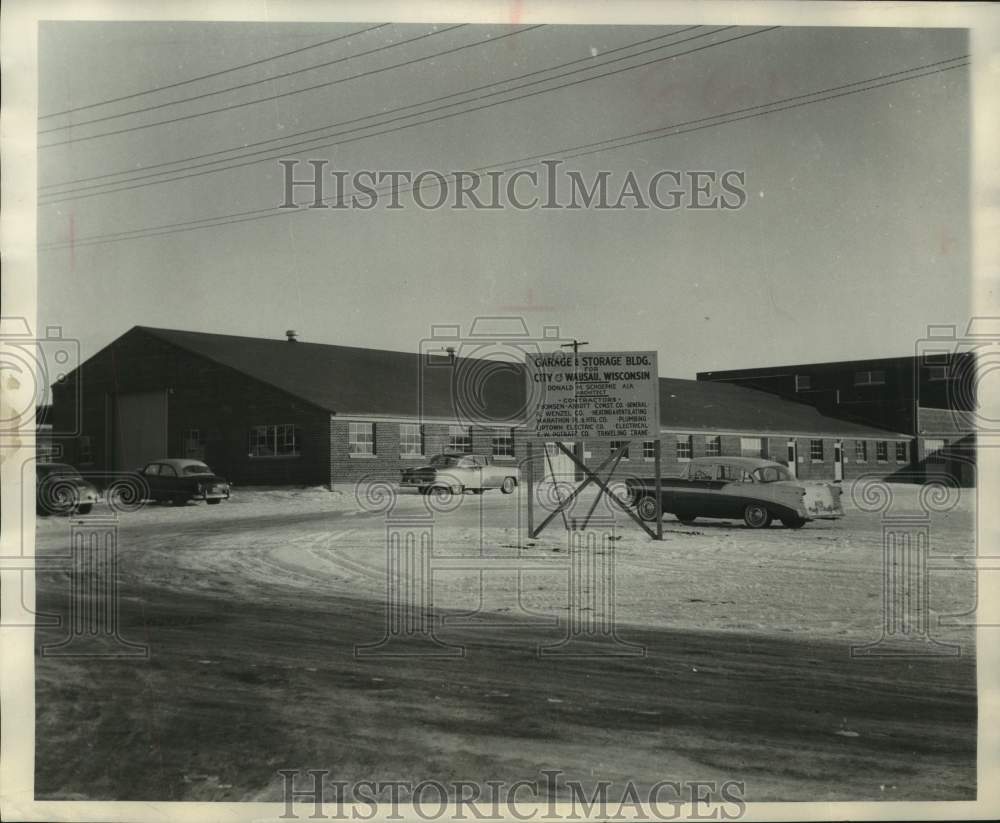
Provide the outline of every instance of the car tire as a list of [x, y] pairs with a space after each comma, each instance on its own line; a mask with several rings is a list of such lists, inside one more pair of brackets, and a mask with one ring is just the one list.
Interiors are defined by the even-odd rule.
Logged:
[[434, 501], [441, 504], [445, 504], [449, 503], [454, 495], [454, 492], [452, 488], [445, 486], [435, 486], [428, 489], [427, 494], [431, 496]]
[[220, 499], [207, 499], [206, 502], [209, 505], [216, 505], [221, 503], [223, 501]]
[[744, 511], [744, 521], [749, 528], [757, 529], [769, 527], [772, 521], [772, 516], [770, 512], [764, 505], [757, 503], [752, 503], [747, 505]]
[[640, 519], [646, 522], [655, 522], [657, 519], [657, 506], [655, 498], [647, 495], [640, 498], [636, 504], [636, 510]]
[[808, 522], [803, 518], [793, 517], [791, 518], [781, 518], [781, 523], [785, 528], [794, 529], [800, 529]]
[[504, 494], [512, 494], [515, 490], [517, 484], [515, 478], [511, 477], [506, 477], [503, 481], [501, 487], [501, 492]]
[[697, 517], [694, 515], [675, 515], [678, 521], [685, 525], [691, 525], [696, 521]]
[[86, 504], [82, 504], [76, 507], [76, 513], [82, 515], [89, 514], [92, 510], [93, 504], [88, 503]]

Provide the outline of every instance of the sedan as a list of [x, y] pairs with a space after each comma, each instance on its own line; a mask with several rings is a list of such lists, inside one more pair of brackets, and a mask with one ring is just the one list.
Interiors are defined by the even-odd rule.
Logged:
[[190, 500], [203, 500], [209, 504], [217, 504], [230, 497], [231, 489], [227, 479], [217, 475], [203, 462], [191, 459], [160, 459], [149, 463], [142, 469], [142, 473], [149, 486], [151, 500], [169, 501], [177, 505], [184, 505]]

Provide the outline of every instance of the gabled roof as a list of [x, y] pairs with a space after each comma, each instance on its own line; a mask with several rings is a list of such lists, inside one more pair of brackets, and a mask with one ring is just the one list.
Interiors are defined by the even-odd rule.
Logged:
[[[447, 359], [406, 352], [142, 327], [136, 329], [183, 349], [233, 369], [337, 415], [477, 419], [518, 423], [524, 414], [525, 382], [522, 364], [457, 358], [453, 366]], [[733, 384], [660, 377], [660, 424], [666, 430], [788, 435], [821, 435], [863, 438], [906, 438], [910, 437], [825, 416], [811, 406]], [[477, 380], [486, 368], [489, 379]], [[481, 393], [469, 389], [486, 386]]]

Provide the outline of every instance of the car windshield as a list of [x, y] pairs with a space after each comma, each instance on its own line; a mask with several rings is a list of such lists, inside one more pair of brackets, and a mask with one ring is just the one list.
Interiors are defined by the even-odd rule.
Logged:
[[753, 474], [756, 480], [763, 483], [791, 480], [792, 479], [788, 470], [780, 466], [769, 466], [756, 469]]
[[197, 475], [212, 474], [211, 469], [206, 464], [200, 463], [193, 463], [183, 467], [182, 474], [187, 475]]
[[430, 465], [437, 467], [453, 467], [458, 465], [460, 458], [449, 455], [438, 455], [431, 458]]

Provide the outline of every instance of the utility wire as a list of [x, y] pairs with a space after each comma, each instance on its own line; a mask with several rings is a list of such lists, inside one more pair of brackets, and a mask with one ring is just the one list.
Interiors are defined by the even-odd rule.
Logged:
[[[184, 116], [180, 116], [147, 124], [81, 137], [71, 138], [39, 146], [39, 150], [48, 148], [146, 129], [177, 122], [185, 121], [209, 115], [233, 110], [290, 96], [304, 93], [407, 66], [481, 45], [489, 44], [542, 27], [542, 25], [534, 25], [512, 32], [406, 61], [327, 82], [276, 94], [271, 96], [222, 107]], [[454, 29], [446, 29], [437, 33], [443, 33]]]
[[[41, 185], [40, 189], [57, 188], [74, 184], [137, 173], [167, 166], [178, 165], [215, 156], [227, 154], [271, 143], [280, 142], [366, 120], [391, 114], [461, 96], [563, 68], [583, 62], [587, 62], [606, 57], [612, 54], [678, 35], [701, 27], [696, 25], [605, 51], [596, 57], [592, 55], [472, 88], [384, 111], [284, 135], [169, 161], [165, 161], [140, 167]], [[647, 52], [640, 52], [631, 56], [638, 56]], [[607, 62], [595, 65], [608, 65]]]
[[310, 45], [211, 73], [138, 92], [38, 116], [39, 120], [46, 119], [131, 99], [179, 87], [259, 65], [285, 57], [300, 53], [357, 36], [391, 25], [391, 23], [382, 23], [359, 31], [315, 43]]
[[[770, 27], [623, 68], [572, 81], [548, 88], [415, 122], [331, 143], [311, 145], [317, 141], [378, 127], [460, 105], [464, 105], [579, 73], [636, 57], [646, 52], [615, 59], [596, 66], [579, 68], [554, 77], [533, 81], [514, 88], [491, 93], [459, 103], [448, 104], [414, 114], [404, 115], [381, 122], [274, 148], [265, 149], [242, 155], [192, 166], [189, 173], [147, 182], [135, 181], [185, 171], [181, 169], [141, 176], [117, 183], [101, 183], [81, 187], [65, 192], [54, 192], [41, 206], [177, 181], [261, 163], [273, 159], [281, 159], [289, 149], [309, 147], [310, 151], [340, 146], [479, 111], [537, 96], [643, 67], [768, 32], [779, 27]], [[272, 152], [276, 150], [281, 153], [243, 162], [197, 171], [192, 170]], [[720, 29], [648, 50], [653, 51], [718, 33], [724, 29]], [[80, 193], [96, 188], [104, 190], [88, 193]]]
[[416, 37], [391, 43], [368, 50], [326, 61], [309, 66], [260, 79], [171, 101], [151, 105], [119, 113], [40, 130], [38, 135], [98, 123], [195, 101], [279, 80], [386, 51], [460, 28], [468, 24], [462, 24], [432, 31]]
[[[877, 76], [867, 79], [694, 120], [647, 130], [578, 146], [567, 147], [498, 164], [478, 167], [472, 171], [494, 170], [502, 171], [504, 166], [515, 165], [559, 154], [565, 159], [612, 150], [750, 119], [882, 88], [968, 66], [967, 62], [944, 66], [940, 64], [963, 59], [969, 55], [958, 57]], [[174, 234], [201, 229], [218, 227], [268, 218], [313, 212], [304, 202], [299, 208], [286, 210], [272, 207], [139, 229], [81, 238], [77, 241], [59, 241], [39, 246], [40, 250], [57, 250], [63, 248], [105, 244]], [[402, 194], [441, 183], [435, 178], [428, 183], [397, 190]], [[355, 191], [337, 196], [336, 203], [340, 208], [350, 198], [356, 198], [361, 192]], [[394, 190], [391, 186], [373, 187], [378, 194]], [[852, 86], [862, 86], [846, 91], [838, 91]], [[879, 83], [875, 82], [890, 77], [894, 79]], [[535, 161], [524, 169], [541, 164]], [[323, 198], [322, 202], [327, 203], [333, 198]], [[664, 131], [669, 133], [652, 135]]]

